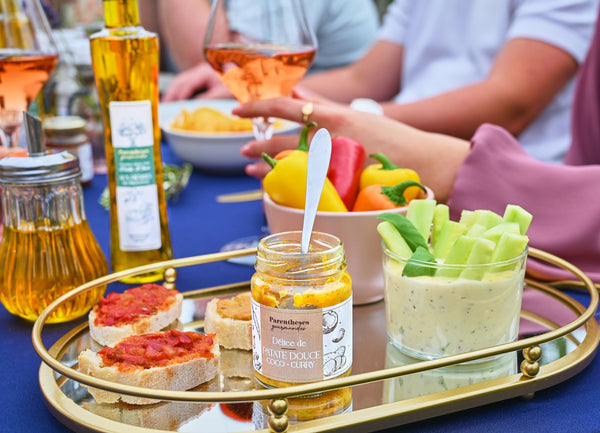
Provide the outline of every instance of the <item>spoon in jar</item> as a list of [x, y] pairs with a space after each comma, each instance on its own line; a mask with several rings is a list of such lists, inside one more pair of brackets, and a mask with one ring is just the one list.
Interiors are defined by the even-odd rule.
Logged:
[[327, 174], [331, 156], [332, 148], [331, 137], [329, 133], [326, 129], [322, 128], [316, 132], [309, 147], [307, 169], [306, 194], [301, 243], [301, 253], [304, 254], [308, 253], [314, 222], [323, 188]]

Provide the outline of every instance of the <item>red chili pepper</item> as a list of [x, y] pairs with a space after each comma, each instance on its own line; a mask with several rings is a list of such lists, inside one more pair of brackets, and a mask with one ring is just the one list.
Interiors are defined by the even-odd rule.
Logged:
[[[340, 136], [332, 139], [332, 151], [329, 168], [327, 176], [342, 199], [347, 209], [352, 209], [355, 200], [359, 190], [361, 173], [367, 158], [366, 152], [362, 144], [357, 141], [347, 137]], [[273, 158], [276, 160], [280, 160], [286, 157], [294, 150], [308, 151], [308, 133], [310, 128], [318, 126], [315, 122], [311, 122], [306, 125], [302, 129], [299, 141], [299, 146], [295, 149], [287, 149], [280, 152]]]
[[339, 136], [332, 139], [332, 151], [329, 169], [327, 176], [332, 183], [348, 209], [352, 209], [359, 190], [360, 176], [366, 160], [366, 151], [361, 143], [348, 137]]

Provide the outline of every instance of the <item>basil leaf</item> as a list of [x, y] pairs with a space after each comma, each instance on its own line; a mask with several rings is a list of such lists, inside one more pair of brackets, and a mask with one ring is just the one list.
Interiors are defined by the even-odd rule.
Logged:
[[400, 233], [413, 252], [415, 252], [418, 247], [421, 247], [428, 250], [427, 242], [412, 222], [402, 215], [395, 213], [387, 212], [379, 215], [377, 218], [387, 221], [393, 224]]
[[436, 272], [436, 268], [433, 266], [425, 266], [420, 263], [415, 262], [417, 261], [422, 262], [426, 262], [435, 264], [436, 260], [429, 250], [420, 246], [419, 246], [408, 261], [403, 270], [402, 275], [407, 277], [428, 276], [433, 276]]

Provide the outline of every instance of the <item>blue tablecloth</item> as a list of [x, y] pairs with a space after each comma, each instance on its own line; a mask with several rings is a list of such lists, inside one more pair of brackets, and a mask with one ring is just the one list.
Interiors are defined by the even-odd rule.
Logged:
[[[563, 383], [537, 393], [532, 400], [513, 399], [457, 413], [403, 426], [402, 432], [517, 432], [524, 431], [547, 432], [600, 432], [600, 360], [596, 357], [584, 371]], [[175, 258], [215, 252], [225, 243], [233, 239], [260, 233], [264, 218], [260, 201], [240, 203], [217, 203], [215, 197], [219, 194], [259, 188], [259, 182], [243, 175], [210, 175], [195, 171], [187, 188], [175, 203], [170, 201], [168, 211]], [[34, 350], [31, 341], [32, 324], [11, 315], [0, 306], [0, 361], [4, 372], [0, 397], [0, 432], [62, 432], [71, 431], [54, 418], [46, 407], [38, 382], [40, 359]], [[178, 284], [179, 288], [197, 288], [248, 280], [253, 272], [253, 268], [225, 262], [203, 265], [202, 272], [179, 269]], [[108, 212], [101, 207], [97, 201], [106, 184], [106, 176], [97, 175], [92, 184], [84, 190], [87, 216], [92, 229], [105, 253], [109, 258], [109, 229]], [[44, 329], [43, 339], [47, 348], [75, 324], [48, 325]], [[163, 146], [164, 161], [179, 163], [170, 152], [167, 146]], [[581, 296], [581, 302], [587, 306], [586, 296]]]

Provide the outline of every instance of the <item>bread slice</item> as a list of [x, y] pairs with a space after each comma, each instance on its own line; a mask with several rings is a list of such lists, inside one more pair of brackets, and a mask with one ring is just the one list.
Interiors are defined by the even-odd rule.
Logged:
[[[213, 334], [206, 335], [194, 332], [184, 332], [172, 330], [129, 337], [120, 341], [114, 348], [108, 347], [96, 353], [88, 349], [79, 354], [79, 371], [94, 377], [133, 386], [166, 390], [188, 390], [214, 378], [218, 372], [220, 361], [220, 351], [217, 337]], [[131, 404], [151, 404], [161, 400], [115, 393], [110, 391], [89, 387], [89, 392], [98, 403], [115, 403], [120, 401]], [[158, 342], [172, 339], [180, 341], [166, 345], [179, 351], [177, 357], [167, 360], [162, 357], [160, 362], [153, 361], [155, 354], [173, 352], [169, 349], [163, 350]]]
[[[221, 299], [215, 298], [208, 303], [205, 311], [204, 326], [205, 331], [211, 333], [216, 333], [219, 338], [219, 344], [225, 348], [251, 350], [252, 348], [252, 331], [250, 315], [250, 310], [251, 296], [250, 292], [245, 292], [232, 298]], [[227, 317], [223, 312], [232, 314]], [[236, 317], [244, 317], [242, 320]]]
[[89, 312], [89, 328], [91, 337], [103, 346], [112, 346], [122, 339], [130, 336], [159, 331], [170, 325], [181, 315], [183, 296], [176, 290], [170, 290], [158, 284], [147, 284], [129, 289], [121, 294], [112, 293], [101, 299], [99, 303]]

